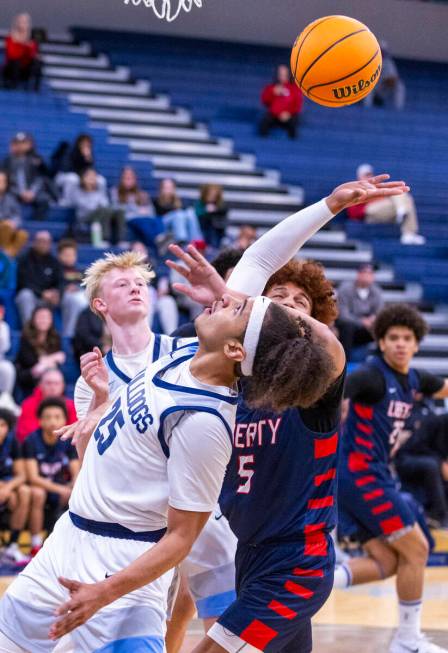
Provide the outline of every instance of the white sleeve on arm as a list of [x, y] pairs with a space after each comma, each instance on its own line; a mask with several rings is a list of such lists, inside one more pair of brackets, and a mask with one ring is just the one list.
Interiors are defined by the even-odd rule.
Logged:
[[251, 296], [256, 296], [261, 294], [270, 276], [288, 262], [311, 236], [312, 236], [334, 216], [324, 198], [322, 200], [288, 217], [267, 232], [248, 248], [233, 271], [226, 284], [228, 288]]
[[80, 376], [77, 381], [75, 386], [74, 393], [74, 400], [77, 417], [78, 419], [82, 419], [86, 416], [94, 396], [94, 393], [82, 376]]
[[232, 447], [229, 435], [224, 425], [218, 417], [204, 412], [189, 412], [171, 429], [169, 440], [170, 455], [167, 466], [169, 485], [169, 505], [175, 509], [197, 512], [210, 512], [215, 509], [221, 489], [227, 465], [231, 457]]

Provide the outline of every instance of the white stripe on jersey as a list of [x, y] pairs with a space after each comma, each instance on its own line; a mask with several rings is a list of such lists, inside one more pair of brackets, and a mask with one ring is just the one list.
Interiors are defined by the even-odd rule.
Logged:
[[142, 370], [117, 396], [112, 407], [101, 420], [87, 448], [82, 467], [70, 500], [70, 510], [83, 517], [103, 522], [118, 523], [134, 531], [157, 530], [166, 526], [168, 503], [176, 508], [204, 512], [212, 511], [217, 501], [232, 448], [231, 441], [235, 418], [237, 394], [228, 388], [205, 385], [196, 380], [190, 373], [190, 361], [197, 347], [189, 347], [175, 352]]

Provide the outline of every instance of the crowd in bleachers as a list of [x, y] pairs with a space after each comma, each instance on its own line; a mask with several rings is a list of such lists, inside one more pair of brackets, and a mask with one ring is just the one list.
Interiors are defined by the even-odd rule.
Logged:
[[[80, 133], [73, 142], [61, 141], [47, 160], [39, 154], [32, 134], [22, 130], [13, 135], [0, 167], [0, 503], [11, 534], [6, 554], [19, 564], [27, 560], [17, 545], [20, 532], [29, 527], [33, 553], [41, 546], [42, 527], [51, 527], [52, 519], [66, 506], [78, 467], [73, 447], [54, 438], [53, 430], [77, 418], [71, 397], [73, 384], [79, 372], [78, 358], [98, 345], [105, 354], [111, 343], [102, 321], [89, 310], [81, 285], [84, 265], [78, 262], [80, 247], [92, 247], [93, 258], [111, 247], [130, 247], [144, 253], [153, 265], [154, 274], [150, 289], [154, 330], [170, 333], [197, 314], [199, 307], [173, 291], [174, 273], [162, 264], [170, 242], [182, 245], [192, 242], [211, 259], [225, 247], [244, 250], [258, 237], [255, 227], [243, 225], [234, 239], [228, 236], [227, 206], [221, 185], [205, 184], [196, 203], [185, 206], [172, 179], [161, 179], [156, 196], [140, 183], [137, 170], [127, 164], [115, 186], [96, 160], [94, 138], [88, 133]], [[406, 484], [424, 501], [434, 524], [448, 524], [448, 424], [445, 416], [438, 417], [426, 403], [415, 421], [415, 436], [403, 450], [397, 468]], [[372, 342], [371, 324], [384, 302], [371, 265], [362, 264], [354, 281], [343, 284], [339, 290], [340, 315], [334, 326], [349, 357], [354, 347]], [[406, 205], [364, 206], [348, 215], [348, 220], [371, 222], [395, 222], [401, 226], [403, 244], [422, 244], [414, 201], [408, 196]], [[291, 137], [296, 137], [301, 103], [295, 96], [291, 111], [276, 107], [275, 121], [267, 113], [259, 131], [265, 136], [275, 124], [285, 128]], [[6, 87], [23, 81], [39, 87], [40, 77], [35, 55], [27, 73], [3, 73]], [[55, 207], [61, 207], [69, 218], [62, 234], [53, 235], [47, 228], [39, 228], [39, 221], [45, 221]], [[30, 23], [15, 22], [24, 44], [30, 43]], [[264, 96], [265, 107], [280, 96], [276, 83]], [[358, 170], [359, 178], [373, 174], [373, 168], [365, 165]], [[29, 51], [36, 55], [39, 50], [28, 45]]]

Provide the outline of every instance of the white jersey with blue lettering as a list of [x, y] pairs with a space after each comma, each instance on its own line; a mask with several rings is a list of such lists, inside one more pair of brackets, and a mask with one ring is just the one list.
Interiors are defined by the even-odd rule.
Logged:
[[232, 435], [236, 413], [237, 393], [226, 387], [216, 387], [201, 383], [190, 373], [190, 362], [198, 346], [189, 346], [176, 351], [145, 368], [117, 394], [111, 407], [100, 421], [87, 447], [81, 470], [74, 487], [69, 505], [70, 511], [81, 517], [101, 522], [116, 523], [135, 532], [157, 530], [166, 527], [168, 505], [178, 509], [202, 512], [213, 512], [219, 495], [225, 471], [232, 449]]
[[[109, 394], [111, 398], [115, 396], [123, 386], [127, 384], [144, 368], [175, 350], [196, 341], [194, 338], [175, 338], [162, 334], [152, 334], [149, 344], [144, 350], [130, 355], [115, 354], [112, 349], [102, 358], [109, 373]], [[81, 376], [76, 383], [74, 395], [74, 399], [78, 420], [86, 416], [94, 395], [93, 391]]]

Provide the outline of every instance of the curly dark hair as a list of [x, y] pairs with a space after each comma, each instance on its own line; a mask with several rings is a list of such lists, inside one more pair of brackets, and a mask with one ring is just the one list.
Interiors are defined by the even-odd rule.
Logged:
[[257, 348], [252, 376], [244, 379], [244, 397], [250, 406], [271, 409], [277, 412], [293, 407], [307, 408], [313, 405], [324, 395], [331, 383], [334, 376], [334, 363], [328, 352], [313, 334], [308, 323], [301, 319], [294, 319], [282, 306], [272, 303], [266, 313]]
[[327, 325], [332, 324], [338, 315], [338, 309], [334, 289], [331, 281], [326, 278], [323, 266], [319, 263], [309, 260], [299, 260], [293, 259], [286, 264], [270, 277], [263, 292], [265, 295], [272, 287], [289, 282], [301, 288], [307, 295], [311, 301], [312, 305], [312, 309], [311, 316], [317, 320]]
[[428, 325], [419, 312], [413, 307], [407, 304], [401, 303], [389, 305], [381, 310], [376, 317], [373, 327], [374, 338], [377, 342], [386, 336], [388, 330], [392, 327], [397, 326], [406, 327], [413, 331], [417, 341], [420, 342], [429, 331]]
[[44, 411], [48, 408], [60, 408], [63, 412], [67, 421], [68, 417], [68, 412], [66, 403], [64, 399], [59, 397], [48, 397], [40, 402], [37, 411], [37, 415], [39, 419], [40, 419]]
[[243, 250], [236, 248], [229, 248], [222, 249], [211, 263], [221, 277], [221, 278], [225, 279], [227, 273], [236, 266], [242, 257], [243, 253]]

